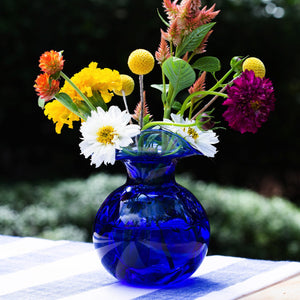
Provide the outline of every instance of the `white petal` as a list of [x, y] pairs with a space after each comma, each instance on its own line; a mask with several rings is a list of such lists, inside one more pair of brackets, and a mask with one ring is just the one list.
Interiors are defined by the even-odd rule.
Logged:
[[[82, 153], [86, 158], [91, 157], [91, 164], [95, 164], [98, 168], [102, 163], [106, 164], [110, 163], [114, 165], [115, 161], [116, 149], [127, 146], [133, 142], [131, 138], [140, 133], [140, 128], [138, 125], [128, 124], [131, 117], [126, 111], [122, 111], [116, 106], [111, 106], [107, 112], [98, 106], [97, 111], [92, 111], [91, 116], [88, 117], [86, 121], [82, 123], [80, 130], [82, 137], [82, 141], [79, 145]], [[106, 126], [112, 126], [116, 134], [111, 144], [105, 144], [99, 143], [97, 139], [99, 130]]]
[[183, 123], [184, 122], [182, 116], [181, 115], [172, 113], [171, 116], [172, 120], [176, 123]]

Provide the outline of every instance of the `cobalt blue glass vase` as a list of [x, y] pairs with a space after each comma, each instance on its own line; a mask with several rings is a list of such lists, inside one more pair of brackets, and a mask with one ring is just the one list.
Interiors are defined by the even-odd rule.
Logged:
[[136, 138], [136, 142], [130, 146], [117, 153], [117, 159], [122, 161], [125, 165], [127, 170], [127, 180], [125, 184], [117, 189], [108, 196], [101, 206], [96, 216], [94, 226], [93, 243], [103, 265], [111, 274], [121, 281], [135, 285], [157, 286], [177, 283], [187, 278], [195, 272], [207, 254], [210, 232], [209, 222], [204, 209], [194, 195], [175, 181], [175, 167], [178, 160], [183, 157], [201, 154], [193, 148], [181, 137], [168, 131], [156, 130], [145, 130]]

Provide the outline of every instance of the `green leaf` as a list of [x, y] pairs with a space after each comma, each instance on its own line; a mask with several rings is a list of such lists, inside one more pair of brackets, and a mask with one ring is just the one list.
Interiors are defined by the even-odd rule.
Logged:
[[82, 116], [86, 119], [91, 115], [91, 110], [85, 101], [81, 101], [77, 104], [78, 110]]
[[[156, 89], [162, 92], [164, 91], [164, 85], [162, 84], [152, 84], [151, 87]], [[166, 84], [165, 87], [166, 88], [166, 92], [168, 92], [169, 88], [169, 84]]]
[[59, 93], [55, 95], [55, 98], [62, 104], [71, 111], [76, 113], [77, 111], [78, 113], [78, 109], [76, 105], [72, 100], [68, 94], [64, 93]]
[[150, 114], [148, 114], [144, 116], [143, 120], [143, 124], [145, 125], [150, 122]]
[[182, 105], [180, 102], [176, 101], [175, 100], [172, 104], [172, 108], [177, 111], [179, 111], [181, 109]]
[[93, 91], [93, 96], [91, 97], [89, 97], [89, 99], [94, 106], [96, 107], [100, 107], [105, 111], [109, 110], [108, 109], [107, 106], [100, 93], [101, 92], [95, 91]]
[[182, 43], [177, 47], [176, 52], [176, 56], [178, 56], [179, 57], [183, 55], [187, 52], [194, 51], [201, 43], [207, 34], [215, 24], [215, 21], [214, 23], [210, 23], [202, 25], [201, 26], [197, 28], [183, 39]]
[[175, 57], [170, 57], [164, 62], [162, 66], [162, 70], [169, 80], [171, 85], [172, 85], [173, 91], [173, 98], [182, 90], [186, 88], [191, 86], [194, 82], [196, 78], [196, 75], [192, 67], [185, 61], [179, 58]]
[[210, 56], [206, 56], [198, 59], [192, 66], [193, 68], [198, 70], [205, 71], [213, 73], [219, 71], [221, 68], [221, 64], [218, 58]]
[[168, 27], [170, 27], [169, 23], [165, 20], [163, 18], [160, 13], [158, 9], [157, 8], [157, 12], [159, 17], [164, 24]]
[[38, 99], [38, 103], [39, 107], [41, 107], [43, 110], [45, 105], [45, 100], [43, 98], [39, 97]]

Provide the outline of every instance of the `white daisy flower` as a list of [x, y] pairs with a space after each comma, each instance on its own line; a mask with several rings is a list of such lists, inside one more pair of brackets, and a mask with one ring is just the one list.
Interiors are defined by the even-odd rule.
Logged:
[[130, 114], [125, 111], [121, 111], [117, 106], [111, 106], [107, 112], [98, 106], [97, 111], [92, 111], [91, 114], [86, 121], [82, 123], [80, 130], [82, 134], [82, 141], [79, 145], [82, 153], [87, 158], [91, 156], [91, 164], [95, 164], [98, 168], [102, 163], [107, 164], [115, 164], [116, 150], [127, 146], [133, 142], [132, 138], [140, 133], [140, 128], [138, 125], [128, 124], [131, 118]]
[[[186, 141], [190, 143], [192, 147], [193, 147], [199, 151], [204, 155], [210, 157], [214, 157], [218, 149], [211, 144], [215, 144], [219, 142], [218, 138], [213, 130], [202, 131], [196, 126], [186, 127], [172, 126], [168, 125], [164, 125], [163, 128], [173, 132], [183, 137]], [[172, 122], [179, 124], [191, 124], [195, 122], [187, 118], [185, 120], [181, 115], [171, 114], [172, 121], [164, 118], [164, 122]]]

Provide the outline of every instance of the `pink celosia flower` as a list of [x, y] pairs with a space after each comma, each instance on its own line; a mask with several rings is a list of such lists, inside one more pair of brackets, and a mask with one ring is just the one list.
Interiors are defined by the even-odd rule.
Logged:
[[274, 110], [275, 101], [274, 90], [271, 81], [266, 78], [255, 77], [254, 72], [246, 70], [241, 75], [241, 76], [234, 80], [232, 86], [228, 86], [227, 89], [228, 98], [224, 101], [223, 105], [227, 105], [228, 107], [223, 116], [228, 123], [230, 127], [243, 133], [248, 132], [256, 133], [258, 128], [261, 127], [262, 123], [266, 122], [269, 115], [270, 111]]
[[178, 18], [176, 18], [171, 24], [167, 32], [168, 34], [168, 40], [174, 44], [176, 46], [177, 46], [181, 43], [183, 36], [181, 32], [181, 28], [178, 23]]
[[55, 94], [59, 92], [60, 89], [58, 80], [52, 80], [50, 85], [49, 79], [50, 75], [46, 73], [42, 73], [44, 74], [41, 74], [36, 78], [34, 87], [39, 97], [41, 97], [45, 102], [50, 100], [54, 98]]
[[161, 40], [158, 51], [155, 52], [155, 57], [159, 64], [161, 64], [170, 57], [170, 51], [166, 41], [163, 35], [163, 31], [161, 31]]
[[[134, 115], [132, 115], [132, 118], [137, 121], [141, 120], [140, 119], [141, 114], [142, 110], [142, 101], [140, 101], [137, 105], [134, 111]], [[144, 100], [143, 113], [143, 117], [144, 117], [149, 114], [149, 111], [147, 103], [146, 104], [145, 91], [144, 93]], [[150, 114], [150, 118], [152, 117]]]
[[213, 30], [210, 30], [206, 35], [200, 44], [196, 50], [195, 48], [194, 52], [197, 54], [200, 54], [206, 52], [206, 48], [205, 50], [209, 36], [212, 34]]
[[[182, 0], [180, 4], [177, 4], [177, 0], [173, 1], [169, 0], [164, 0], [163, 4], [164, 8], [169, 20], [169, 27], [166, 33], [163, 33], [164, 38], [168, 41], [173, 43], [176, 47], [182, 42], [183, 38], [202, 25], [209, 23], [213, 19], [218, 15], [219, 11], [214, 11], [216, 5], [214, 5], [208, 10], [206, 6], [200, 10], [201, 4], [201, 0]], [[206, 35], [206, 36], [201, 44], [198, 49], [195, 50], [195, 53], [203, 53], [205, 49], [206, 43], [207, 40], [212, 31]]]
[[192, 87], [188, 90], [190, 94], [195, 93], [193, 92], [203, 91], [205, 88], [205, 84], [206, 72], [204, 71], [201, 75], [195, 82]]
[[176, 16], [179, 11], [179, 6], [177, 4], [177, 0], [176, 0], [172, 2], [171, 0], [164, 0], [163, 3], [163, 7], [164, 7], [167, 14], [169, 20], [173, 20]]
[[199, 25], [198, 26], [209, 23], [210, 22], [219, 14], [220, 10], [216, 11], [214, 11], [215, 7], [215, 3], [210, 9], [206, 9], [207, 6], [204, 7], [197, 16], [197, 21]]
[[188, 62], [189, 56], [189, 52], [186, 52], [184, 56], [183, 55], [182, 60], [186, 61], [187, 62]]
[[180, 6], [181, 8], [187, 12], [189, 17], [192, 18], [196, 17], [199, 11], [199, 9], [201, 6], [201, 1], [199, 0], [182, 0]]

